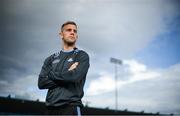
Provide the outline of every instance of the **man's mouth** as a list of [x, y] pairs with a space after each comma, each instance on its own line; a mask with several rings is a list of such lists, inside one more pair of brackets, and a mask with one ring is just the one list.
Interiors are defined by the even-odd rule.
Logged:
[[70, 39], [75, 39], [75, 37], [73, 36], [69, 36]]

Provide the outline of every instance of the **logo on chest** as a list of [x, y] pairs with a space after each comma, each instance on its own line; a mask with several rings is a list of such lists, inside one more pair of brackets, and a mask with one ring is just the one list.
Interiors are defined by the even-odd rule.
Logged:
[[57, 63], [61, 60], [60, 59], [56, 59], [51, 63], [53, 64]]
[[71, 62], [73, 61], [73, 58], [70, 58], [66, 61]]

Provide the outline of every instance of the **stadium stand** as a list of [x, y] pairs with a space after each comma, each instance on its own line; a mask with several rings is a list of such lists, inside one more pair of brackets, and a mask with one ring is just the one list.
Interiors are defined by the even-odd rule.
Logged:
[[[38, 101], [40, 100], [34, 101], [26, 100], [14, 98], [11, 98], [10, 96], [8, 97], [0, 97], [0, 115], [41, 115], [46, 114], [46, 110], [45, 103], [43, 102]], [[105, 108], [105, 109], [89, 107], [88, 108], [87, 106], [82, 109], [82, 114], [87, 115], [159, 115], [159, 113], [144, 113], [144, 111], [140, 112], [137, 112], [129, 111], [126, 109], [121, 111], [121, 110], [116, 111], [111, 109]]]

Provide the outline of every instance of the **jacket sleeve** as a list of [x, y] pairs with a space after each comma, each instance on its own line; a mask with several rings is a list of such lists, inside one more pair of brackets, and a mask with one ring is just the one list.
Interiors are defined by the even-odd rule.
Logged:
[[50, 71], [49, 76], [53, 81], [62, 82], [62, 83], [65, 82], [65, 83], [70, 82], [78, 82], [84, 78], [85, 78], [88, 71], [89, 65], [89, 57], [87, 53], [83, 52], [78, 56], [80, 57], [76, 59], [79, 59], [75, 61], [79, 63], [77, 67], [73, 70], [69, 71], [68, 70], [64, 72], [59, 73], [61, 72], [58, 72]]
[[49, 75], [47, 74], [51, 71], [52, 67], [50, 64], [51, 62], [51, 57], [47, 57], [49, 58], [45, 58], [47, 59], [45, 60], [40, 73], [39, 76], [38, 81], [38, 85], [39, 89], [47, 89], [57, 87], [57, 84], [53, 81], [49, 79], [47, 75]]

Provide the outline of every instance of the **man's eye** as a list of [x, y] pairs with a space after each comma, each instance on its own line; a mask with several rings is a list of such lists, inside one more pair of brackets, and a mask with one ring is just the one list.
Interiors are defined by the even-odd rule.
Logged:
[[65, 30], [70, 32], [72, 30], [70, 29]]
[[74, 33], [77, 33], [77, 30], [74, 30]]

